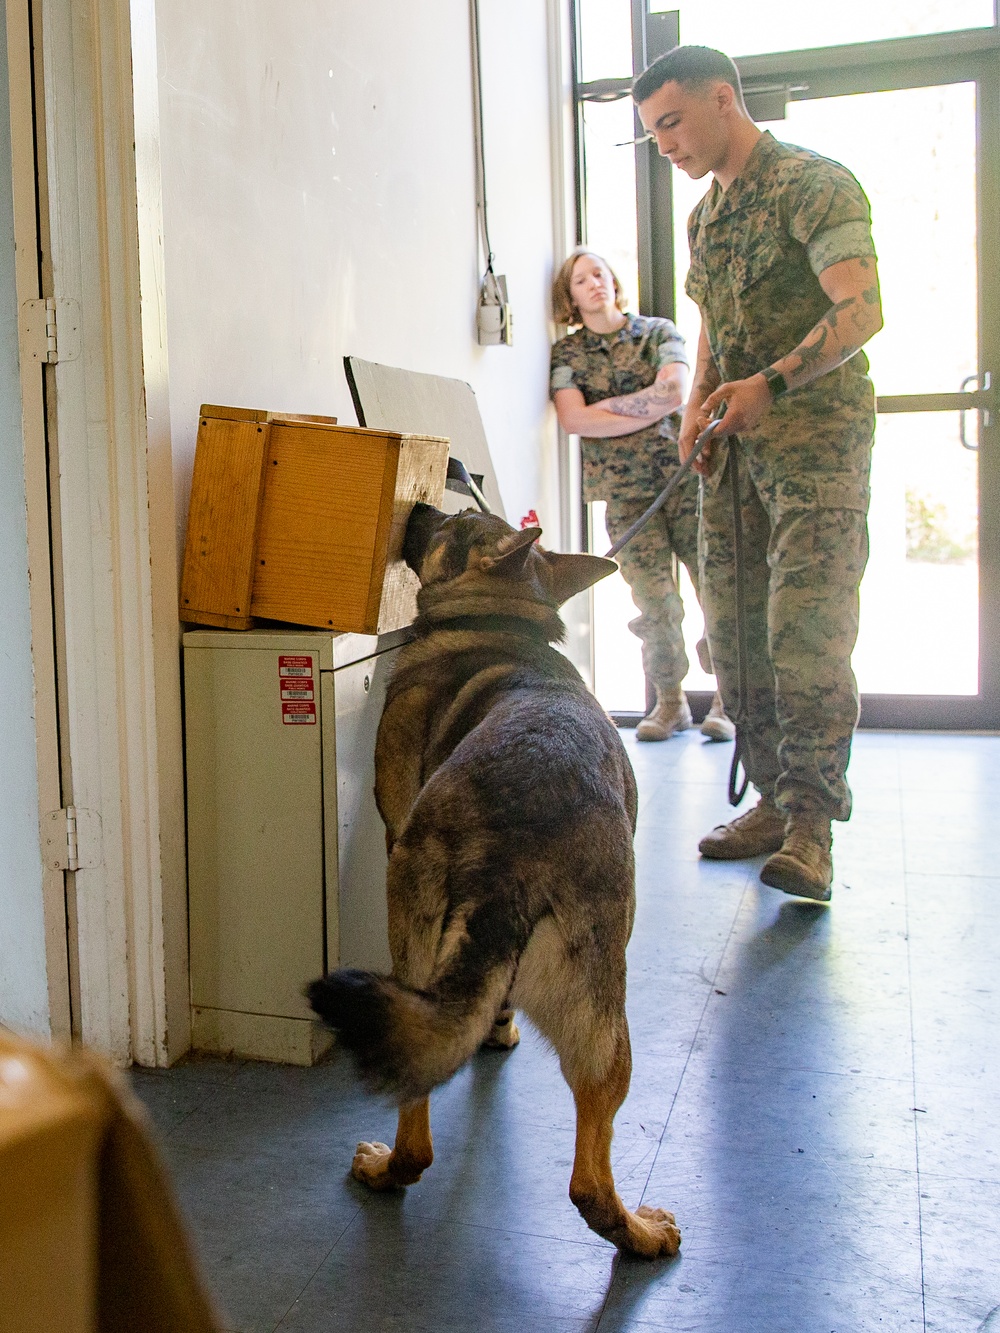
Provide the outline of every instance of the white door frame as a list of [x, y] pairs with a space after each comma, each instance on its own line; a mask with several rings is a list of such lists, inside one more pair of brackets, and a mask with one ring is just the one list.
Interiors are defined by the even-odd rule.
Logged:
[[[42, 364], [25, 356], [23, 347], [19, 358], [24, 454], [32, 665], [34, 681], [34, 717], [38, 787], [38, 813], [40, 830], [46, 814], [61, 807], [61, 798], [46, 443]], [[18, 306], [40, 297], [36, 200], [36, 166], [33, 139], [32, 57], [28, 4], [8, 0], [5, 13], [9, 79], [15, 254], [15, 284]], [[71, 1032], [70, 993], [64, 875], [61, 871], [46, 866], [40, 854], [50, 1035], [57, 1039], [68, 1039]]]
[[49, 368], [49, 445], [53, 474], [61, 678], [64, 804], [97, 814], [89, 844], [81, 837], [80, 868], [73, 874], [78, 940], [81, 1037], [119, 1063], [168, 1064], [188, 1048], [190, 1029], [188, 978], [175, 517], [166, 393], [166, 352], [157, 131], [154, 0], [33, 0], [36, 36], [41, 41], [42, 67], [37, 93], [39, 139], [44, 144], [43, 225], [51, 258], [51, 295], [79, 307], [80, 353]]

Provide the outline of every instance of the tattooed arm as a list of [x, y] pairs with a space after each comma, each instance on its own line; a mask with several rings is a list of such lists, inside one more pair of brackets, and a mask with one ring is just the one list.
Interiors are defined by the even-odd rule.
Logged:
[[608, 398], [587, 406], [581, 391], [575, 387], [557, 390], [553, 396], [560, 425], [569, 433], [595, 438], [611, 438], [635, 433], [679, 408], [683, 400], [686, 378], [686, 366], [682, 363], [672, 363], [660, 369], [652, 385], [631, 394]]
[[[784, 377], [789, 389], [801, 387], [831, 371], [854, 355], [883, 325], [875, 258], [855, 258], [833, 264], [819, 274], [819, 282], [833, 304], [797, 347], [772, 365]], [[720, 402], [726, 401], [728, 410], [719, 430], [719, 434], [738, 434], [755, 426], [768, 410], [772, 401], [767, 381], [758, 373], [744, 380], [720, 384], [703, 402], [703, 419], [707, 419]]]

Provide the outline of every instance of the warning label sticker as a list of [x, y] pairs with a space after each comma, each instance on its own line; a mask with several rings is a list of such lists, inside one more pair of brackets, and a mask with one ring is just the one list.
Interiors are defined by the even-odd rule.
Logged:
[[315, 702], [283, 701], [281, 705], [282, 713], [282, 723], [286, 725], [315, 725], [317, 721], [316, 706]]
[[280, 697], [284, 700], [312, 700], [315, 696], [313, 678], [283, 677], [280, 681]]
[[278, 655], [279, 677], [313, 677], [312, 657], [307, 655]]

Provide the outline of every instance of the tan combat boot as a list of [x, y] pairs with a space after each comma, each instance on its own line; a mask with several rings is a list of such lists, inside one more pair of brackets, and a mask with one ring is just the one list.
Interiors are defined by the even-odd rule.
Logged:
[[636, 729], [636, 739], [640, 741], [660, 741], [665, 740], [675, 733], [689, 728], [692, 724], [692, 716], [686, 696], [681, 688], [667, 689], [656, 686], [656, 703], [647, 716], [640, 721]]
[[778, 851], [782, 847], [785, 834], [785, 817], [769, 798], [762, 798], [755, 807], [726, 824], [718, 826], [702, 838], [699, 844], [700, 854], [708, 859], [741, 860]]
[[721, 697], [717, 690], [714, 696], [708, 713], [702, 722], [700, 728], [701, 734], [714, 741], [733, 741], [735, 737], [735, 727], [732, 721], [725, 712]]
[[832, 889], [831, 822], [828, 817], [816, 814], [797, 813], [789, 816], [784, 840], [779, 850], [769, 857], [761, 871], [761, 881], [786, 893], [824, 902], [830, 900]]

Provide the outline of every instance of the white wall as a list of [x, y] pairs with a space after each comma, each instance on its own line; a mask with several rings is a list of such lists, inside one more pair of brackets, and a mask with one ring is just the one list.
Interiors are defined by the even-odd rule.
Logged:
[[480, 272], [475, 211], [469, 14], [467, 0], [371, 0], [301, 0], [283, 6], [260, 0], [160, 0], [157, 6], [170, 397], [179, 523], [185, 522], [199, 404], [212, 402], [355, 418], [341, 362], [345, 354], [468, 380], [477, 392], [508, 514], [515, 522], [532, 506], [556, 536], [555, 432], [546, 392], [549, 337], [547, 306], [553, 243], [546, 5], [539, 0], [480, 0], [490, 231], [499, 271], [506, 273], [515, 316], [515, 346], [479, 348], [473, 323]]
[[38, 783], [34, 717], [35, 710], [30, 617], [25, 479], [18, 352], [11, 172], [11, 153], [5, 27], [0, 21], [0, 696], [3, 720], [0, 724], [0, 1023], [41, 1035], [50, 1033], [38, 816]]

